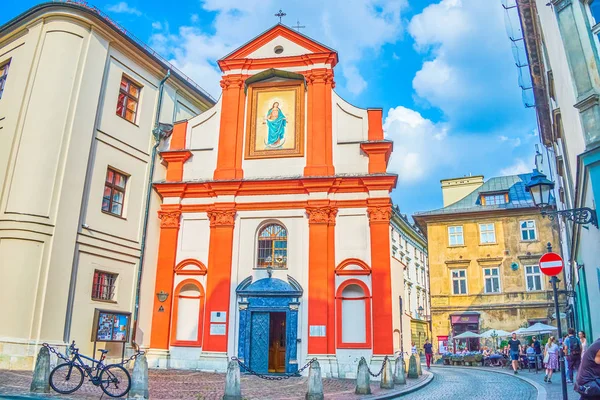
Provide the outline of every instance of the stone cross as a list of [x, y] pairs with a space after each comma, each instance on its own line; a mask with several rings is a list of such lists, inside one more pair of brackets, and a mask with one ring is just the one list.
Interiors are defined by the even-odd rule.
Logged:
[[296, 26], [292, 26], [292, 28], [296, 29], [299, 33], [301, 28], [305, 28], [305, 26], [300, 25], [299, 19], [298, 21], [297, 19], [297, 24]]

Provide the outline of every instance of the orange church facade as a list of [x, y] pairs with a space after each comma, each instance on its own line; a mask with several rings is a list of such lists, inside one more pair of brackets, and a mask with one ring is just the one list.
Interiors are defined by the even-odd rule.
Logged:
[[376, 367], [399, 346], [394, 336], [393, 285], [401, 285], [404, 280], [393, 278], [390, 245], [391, 190], [396, 186], [396, 175], [385, 172], [393, 143], [384, 139], [381, 109], [360, 109], [346, 102], [335, 93], [334, 68], [339, 60], [335, 51], [279, 24], [220, 60], [222, 96], [213, 108], [175, 126], [167, 149], [160, 154], [167, 167], [166, 180], [153, 185], [162, 198], [155, 293], [165, 293], [167, 299], [156, 297], [152, 308], [149, 358], [150, 366], [225, 371], [229, 357], [239, 357], [249, 368], [262, 373], [293, 373], [313, 357], [317, 357], [326, 376], [346, 377], [355, 372], [358, 359], [363, 355]]

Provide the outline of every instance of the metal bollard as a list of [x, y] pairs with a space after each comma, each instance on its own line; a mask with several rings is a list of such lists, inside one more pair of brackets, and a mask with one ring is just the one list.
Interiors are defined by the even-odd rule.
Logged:
[[242, 398], [241, 394], [240, 377], [240, 369], [237, 360], [231, 360], [228, 364], [225, 385], [225, 390], [223, 400], [241, 400]]
[[319, 362], [315, 360], [310, 366], [309, 372], [308, 385], [308, 390], [305, 396], [305, 400], [324, 400], [323, 383], [322, 381], [321, 370]]
[[47, 347], [42, 347], [38, 353], [34, 370], [33, 377], [30, 387], [30, 392], [35, 393], [49, 393], [50, 391], [49, 383], [50, 367], [50, 353]]
[[371, 394], [369, 368], [367, 363], [365, 359], [362, 357], [358, 365], [357, 376], [356, 381], [355, 394], [364, 395]]

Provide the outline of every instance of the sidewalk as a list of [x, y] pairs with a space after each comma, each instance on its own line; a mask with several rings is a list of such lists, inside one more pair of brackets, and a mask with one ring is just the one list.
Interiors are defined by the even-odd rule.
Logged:
[[[225, 375], [221, 374], [186, 370], [161, 370], [151, 369], [149, 373], [150, 398], [168, 400], [173, 399], [208, 400], [221, 400], [223, 395]], [[267, 381], [251, 375], [241, 375], [242, 398], [249, 400], [259, 400], [274, 399], [289, 400], [304, 399], [307, 388], [308, 377], [294, 377], [289, 379], [276, 381]], [[423, 375], [417, 379], [407, 379], [407, 384], [392, 390], [379, 389], [379, 382], [371, 382], [372, 395], [362, 397], [354, 394], [355, 380], [345, 379], [323, 379], [325, 398], [329, 400], [386, 399], [417, 390], [429, 383], [434, 378], [431, 373], [423, 370]], [[0, 370], [0, 400], [3, 395], [28, 395], [32, 373], [27, 371], [16, 371]], [[46, 398], [97, 400], [103, 393], [99, 387], [95, 387], [87, 380], [78, 391], [71, 395], [59, 395], [52, 391]]]
[[[539, 370], [537, 374], [534, 369], [530, 372], [527, 370], [519, 370], [518, 374], [514, 376], [513, 369], [497, 367], [479, 367], [457, 366], [446, 366], [436, 365], [436, 367], [445, 368], [461, 368], [475, 370], [481, 370], [505, 374], [524, 380], [534, 386], [538, 391], [538, 400], [562, 400], [561, 374], [558, 371], [553, 374], [551, 384], [544, 382], [545, 370]], [[579, 400], [580, 396], [573, 389], [573, 384], [567, 384], [567, 394], [569, 400]]]

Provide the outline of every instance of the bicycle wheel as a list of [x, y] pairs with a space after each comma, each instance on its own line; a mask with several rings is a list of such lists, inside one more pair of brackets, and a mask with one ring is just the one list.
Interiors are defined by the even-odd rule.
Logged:
[[55, 367], [50, 374], [49, 379], [49, 383], [53, 390], [62, 394], [69, 394], [74, 392], [82, 386], [84, 379], [83, 372], [80, 367], [74, 364], [64, 363]]
[[100, 378], [100, 385], [103, 391], [110, 397], [120, 397], [125, 395], [130, 391], [131, 379], [127, 370], [120, 365], [108, 365], [101, 371]]

